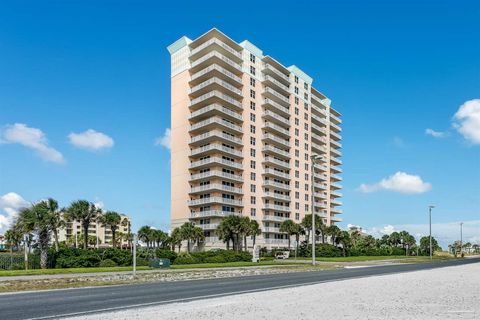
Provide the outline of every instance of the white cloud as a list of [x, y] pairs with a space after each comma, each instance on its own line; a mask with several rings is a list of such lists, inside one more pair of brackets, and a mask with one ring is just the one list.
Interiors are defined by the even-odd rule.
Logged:
[[442, 132], [433, 130], [433, 129], [428, 128], [425, 130], [425, 134], [429, 135], [436, 138], [443, 138], [447, 136], [449, 134], [446, 132]]
[[55, 149], [49, 146], [45, 134], [40, 129], [28, 127], [26, 124], [16, 123], [15, 124], [6, 126], [0, 133], [0, 143], [9, 144], [20, 144], [35, 151], [43, 160], [59, 163], [63, 163], [64, 161], [63, 155]]
[[171, 132], [170, 128], [167, 128], [165, 131], [164, 135], [159, 137], [155, 139], [155, 145], [160, 145], [170, 150], [171, 148]]
[[396, 231], [394, 226], [390, 225], [386, 225], [380, 230], [380, 234], [381, 233], [385, 235], [389, 235], [394, 232]]
[[465, 139], [473, 144], [480, 144], [480, 99], [474, 99], [465, 102], [454, 115], [454, 121], [453, 125], [457, 130]]
[[420, 176], [407, 174], [407, 173], [399, 171], [387, 178], [382, 179], [380, 182], [373, 184], [361, 184], [358, 190], [365, 193], [369, 193], [381, 190], [386, 190], [406, 194], [414, 194], [423, 193], [431, 189], [431, 184], [427, 182], [424, 182]]
[[104, 133], [98, 132], [92, 129], [89, 129], [85, 131], [80, 133], [73, 133], [73, 132], [68, 135], [69, 140], [71, 144], [79, 148], [94, 151], [111, 148], [114, 144], [114, 140], [110, 137]]
[[10, 226], [19, 210], [20, 209], [25, 207], [29, 205], [29, 203], [16, 193], [10, 192], [0, 196], [0, 232], [1, 232]]

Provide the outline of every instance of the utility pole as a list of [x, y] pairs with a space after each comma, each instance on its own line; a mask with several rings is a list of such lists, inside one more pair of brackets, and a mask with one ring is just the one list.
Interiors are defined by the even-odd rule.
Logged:
[[136, 275], [136, 254], [137, 238], [137, 234], [134, 234], [133, 237], [133, 276], [135, 279]]
[[462, 256], [463, 252], [463, 222], [461, 222], [460, 225], [460, 237], [461, 235], [460, 240], [460, 256]]
[[27, 241], [28, 237], [25, 233], [24, 238], [24, 256], [25, 270], [28, 270], [28, 239]]
[[430, 205], [429, 208], [429, 249], [430, 257], [431, 261], [433, 259], [432, 250], [432, 225], [432, 209], [436, 206]]

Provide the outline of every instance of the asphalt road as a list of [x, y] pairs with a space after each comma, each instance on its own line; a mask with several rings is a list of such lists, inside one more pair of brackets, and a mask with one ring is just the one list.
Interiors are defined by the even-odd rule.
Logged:
[[301, 272], [255, 276], [172, 282], [166, 282], [76, 289], [58, 290], [24, 293], [4, 294], [0, 295], [0, 319], [10, 320], [23, 319], [54, 319], [69, 316], [117, 310], [127, 308], [186, 301], [251, 292], [268, 290], [285, 287], [306, 285], [323, 282], [354, 278], [421, 270], [474, 263], [480, 263], [480, 258], [417, 264], [405, 264], [346, 269], [327, 270], [310, 272]]

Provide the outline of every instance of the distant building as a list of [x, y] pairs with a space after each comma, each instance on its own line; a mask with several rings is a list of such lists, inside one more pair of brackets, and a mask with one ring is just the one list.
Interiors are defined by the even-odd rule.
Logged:
[[[101, 223], [93, 219], [89, 227], [88, 233], [89, 237], [98, 237], [98, 241], [99, 247], [112, 247], [112, 233], [109, 226], [105, 226]], [[76, 239], [80, 242], [83, 236], [83, 230], [81, 222], [78, 220], [66, 223], [66, 227], [59, 230], [59, 242], [75, 243]], [[131, 221], [128, 216], [121, 214], [121, 222], [118, 226], [116, 233], [117, 242], [123, 247], [128, 246], [128, 240], [122, 236], [131, 233]], [[96, 241], [94, 241], [94, 242], [96, 246]]]
[[0, 251], [6, 250], [6, 241], [4, 235], [1, 235], [0, 233]]

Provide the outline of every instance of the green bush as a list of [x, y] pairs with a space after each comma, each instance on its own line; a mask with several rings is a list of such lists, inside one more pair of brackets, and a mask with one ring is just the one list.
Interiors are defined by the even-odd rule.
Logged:
[[114, 262], [114, 261], [110, 259], [105, 259], [107, 260], [102, 260], [99, 265], [99, 267], [114, 267], [118, 265]]
[[176, 259], [177, 257], [177, 253], [167, 249], [156, 249], [155, 251], [155, 255], [157, 258], [168, 259], [169, 259], [172, 264]]
[[59, 250], [59, 252], [55, 254], [55, 268], [71, 268], [94, 267], [98, 267], [101, 260], [102, 260], [97, 250], [89, 250], [69, 248]]
[[251, 261], [252, 257], [250, 253], [245, 251], [237, 252], [230, 250], [216, 249], [218, 250], [204, 251], [206, 252], [183, 253], [179, 253], [174, 262], [176, 264], [185, 264], [208, 263], [223, 263], [230, 262], [247, 261]]
[[191, 264], [200, 263], [199, 260], [198, 260], [190, 254], [186, 253], [181, 253], [176, 257], [175, 264]]

